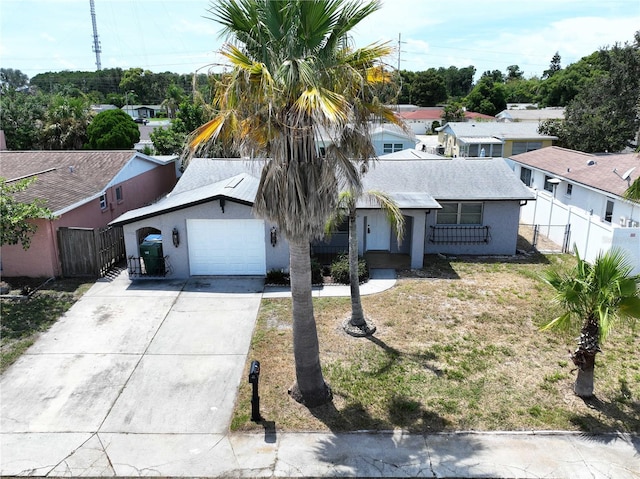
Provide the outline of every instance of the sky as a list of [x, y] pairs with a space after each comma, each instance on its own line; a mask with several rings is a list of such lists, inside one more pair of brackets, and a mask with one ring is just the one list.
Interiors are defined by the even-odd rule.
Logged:
[[[395, 47], [395, 54], [386, 60], [391, 67], [420, 72], [432, 67], [476, 67], [476, 79], [486, 70], [506, 71], [509, 65], [518, 65], [526, 77], [539, 76], [548, 68], [554, 54], [559, 51], [562, 68], [601, 48], [633, 41], [634, 33], [640, 29], [640, 0], [382, 0], [382, 8], [360, 24], [354, 31], [353, 40], [356, 47], [387, 40]], [[217, 53], [224, 41], [220, 34], [220, 26], [208, 17], [211, 0], [94, 0], [96, 24], [100, 43], [102, 68], [141, 68], [155, 72], [191, 73], [222, 70], [222, 59]], [[0, 67], [20, 70], [30, 78], [39, 73], [66, 71], [96, 71], [96, 56], [93, 50], [93, 31], [90, 0], [0, 0]]]

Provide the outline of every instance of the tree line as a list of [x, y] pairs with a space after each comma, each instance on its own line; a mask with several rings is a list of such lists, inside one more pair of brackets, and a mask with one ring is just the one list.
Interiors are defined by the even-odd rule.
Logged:
[[[640, 31], [635, 34], [634, 42], [603, 48], [563, 68], [559, 51], [552, 57], [548, 68], [539, 76], [526, 77], [518, 65], [509, 65], [504, 72], [499, 70], [485, 71], [474, 84], [476, 68], [472, 66], [464, 67], [433, 68], [418, 72], [403, 70], [391, 75], [394, 81], [381, 87], [376, 93], [380, 101], [387, 104], [413, 104], [419, 106], [445, 106], [443, 121], [464, 120], [464, 109], [493, 116], [506, 108], [507, 103], [534, 103], [542, 107], [565, 107], [566, 121], [546, 121], [540, 128], [540, 132], [558, 136], [560, 145], [586, 152], [619, 151], [630, 145], [638, 133], [640, 100]], [[180, 153], [188, 132], [197, 127], [197, 121], [206, 121], [212, 113], [210, 101], [221, 76], [202, 74], [155, 73], [138, 67], [125, 70], [118, 68], [90, 72], [70, 71], [41, 73], [30, 79], [19, 71], [2, 68], [0, 72], [0, 106], [2, 113], [0, 125], [5, 131], [9, 149], [78, 149], [86, 145], [85, 130], [92, 117], [90, 105], [103, 103], [112, 104], [120, 108], [128, 104], [162, 104], [167, 116], [174, 119], [180, 110], [186, 110], [181, 123], [162, 130], [156, 129], [152, 138], [159, 154]]]

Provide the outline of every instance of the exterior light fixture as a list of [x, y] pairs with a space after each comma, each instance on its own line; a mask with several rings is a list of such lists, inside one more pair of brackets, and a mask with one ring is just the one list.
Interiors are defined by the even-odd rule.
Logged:
[[270, 239], [272, 247], [275, 247], [277, 243], [277, 228], [274, 226], [273, 226], [270, 231]]
[[178, 229], [174, 227], [172, 231], [172, 240], [174, 247], [178, 247], [180, 243], [179, 233]]

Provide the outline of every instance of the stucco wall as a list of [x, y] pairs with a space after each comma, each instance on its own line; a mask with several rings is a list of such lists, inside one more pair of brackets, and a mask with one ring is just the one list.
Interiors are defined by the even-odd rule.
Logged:
[[[223, 214], [218, 200], [163, 214], [147, 219], [124, 225], [124, 231], [127, 256], [140, 257], [136, 231], [142, 228], [151, 227], [161, 231], [163, 238], [163, 252], [168, 258], [172, 271], [168, 278], [186, 278], [190, 276], [187, 226], [186, 225], [187, 219], [257, 219], [253, 214], [252, 207], [226, 200]], [[276, 247], [272, 246], [269, 240], [272, 224], [265, 221], [265, 248], [266, 270], [277, 269], [289, 270], [289, 252], [287, 240], [279, 233]], [[174, 247], [171, 240], [173, 228], [177, 228], [180, 236], [180, 243], [178, 247]], [[242, 242], [242, 237], [237, 239]]]
[[55, 231], [52, 227], [50, 222], [42, 219], [33, 221], [38, 228], [35, 235], [31, 239], [31, 245], [29, 249], [25, 251], [21, 245], [3, 245], [0, 249], [0, 260], [2, 268], [1, 273], [2, 277], [28, 276], [31, 277], [47, 277], [60, 275], [57, 251], [57, 241], [55, 241]]
[[489, 243], [471, 244], [434, 244], [429, 241], [430, 226], [436, 226], [436, 214], [432, 213], [427, 215], [425, 237], [425, 254], [434, 254], [477, 255], [514, 255], [516, 251], [520, 208], [518, 201], [485, 201], [483, 208], [483, 226], [489, 226], [490, 237]]

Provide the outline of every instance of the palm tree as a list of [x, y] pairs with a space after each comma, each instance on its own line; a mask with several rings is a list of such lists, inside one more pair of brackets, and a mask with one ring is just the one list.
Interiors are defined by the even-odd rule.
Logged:
[[369, 321], [365, 317], [362, 305], [360, 293], [358, 267], [358, 256], [357, 219], [356, 208], [359, 201], [366, 203], [372, 207], [380, 207], [386, 215], [388, 220], [397, 236], [399, 244], [404, 236], [404, 227], [405, 221], [401, 211], [397, 204], [389, 194], [375, 190], [367, 190], [359, 196], [355, 194], [353, 190], [348, 190], [341, 193], [339, 197], [338, 207], [327, 225], [326, 230], [328, 234], [347, 218], [349, 223], [349, 271], [351, 306], [351, 316], [343, 325], [346, 332], [351, 335], [360, 337], [372, 335], [376, 331], [376, 327]]
[[595, 356], [600, 350], [600, 344], [604, 341], [619, 319], [632, 320], [640, 317], [640, 299], [638, 291], [640, 284], [640, 275], [631, 275], [632, 269], [621, 250], [615, 249], [598, 255], [593, 265], [583, 260], [575, 249], [577, 260], [575, 267], [567, 273], [553, 269], [548, 271], [544, 278], [556, 291], [556, 299], [564, 310], [563, 314], [545, 324], [542, 329], [557, 328], [571, 329], [581, 324], [581, 332], [578, 342], [578, 347], [571, 357], [579, 372], [573, 389], [577, 396], [586, 398], [593, 397]]
[[[232, 65], [231, 71], [223, 74], [217, 85], [214, 101], [218, 114], [194, 132], [190, 145], [191, 156], [214, 141], [233, 142], [240, 153], [253, 158], [266, 158], [253, 208], [258, 215], [276, 224], [289, 241], [293, 320], [293, 333], [296, 380], [289, 392], [293, 398], [311, 408], [332, 400], [331, 390], [324, 380], [319, 359], [319, 347], [311, 293], [310, 241], [323, 235], [323, 226], [335, 208], [340, 189], [348, 187], [357, 191], [360, 187], [359, 167], [351, 158], [369, 159], [373, 152], [369, 132], [369, 122], [373, 115], [396, 121], [392, 111], [377, 102], [372, 89], [388, 79], [379, 61], [393, 51], [387, 44], [375, 44], [359, 49], [348, 47], [348, 34], [357, 25], [380, 7], [378, 0], [363, 2], [356, 0], [220, 0], [211, 4], [209, 11], [231, 40], [222, 47], [221, 53]], [[322, 155], [317, 142], [322, 133], [331, 145]]]

